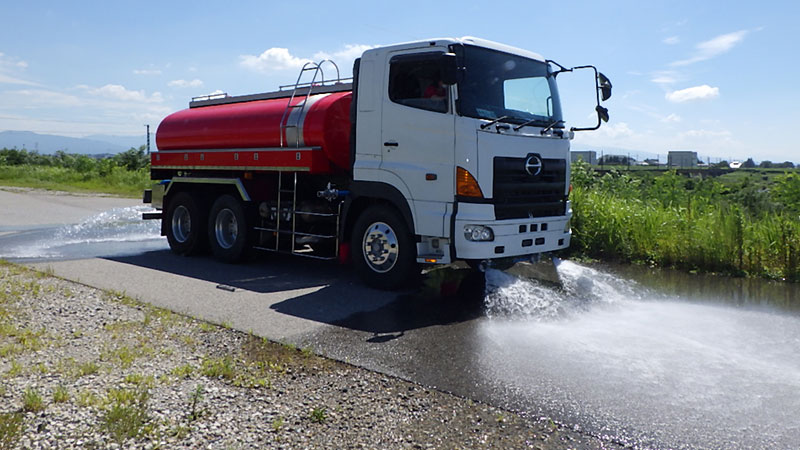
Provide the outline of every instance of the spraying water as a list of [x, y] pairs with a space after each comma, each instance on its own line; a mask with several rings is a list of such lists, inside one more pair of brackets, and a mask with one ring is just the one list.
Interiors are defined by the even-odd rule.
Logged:
[[594, 304], [613, 304], [620, 301], [640, 297], [642, 290], [635, 282], [621, 279], [612, 275], [567, 261], [558, 263], [557, 268], [562, 286], [556, 289], [551, 283], [530, 279], [523, 279], [498, 270], [490, 269], [486, 271], [486, 295], [485, 304], [486, 314], [491, 318], [522, 318], [536, 320], [547, 320], [565, 316], [577, 311], [585, 310]]
[[481, 369], [486, 380], [505, 383], [522, 405], [539, 405], [536, 411], [596, 434], [610, 436], [619, 441], [649, 447], [724, 448], [795, 448], [800, 439], [800, 424], [796, 417], [800, 401], [800, 317], [774, 310], [744, 310], [685, 297], [669, 296], [643, 288], [630, 280], [565, 261], [557, 268], [565, 286], [559, 289], [531, 280], [522, 280], [497, 271], [488, 271], [485, 308], [489, 317], [481, 326]]
[[149, 250], [165, 248], [165, 241], [160, 235], [159, 221], [145, 221], [141, 219], [141, 213], [151, 209], [145, 206], [134, 206], [109, 210], [90, 217], [78, 224], [67, 225], [52, 229], [39, 229], [27, 232], [20, 239], [8, 238], [0, 245], [0, 258], [14, 260], [65, 259], [101, 256], [116, 256]]

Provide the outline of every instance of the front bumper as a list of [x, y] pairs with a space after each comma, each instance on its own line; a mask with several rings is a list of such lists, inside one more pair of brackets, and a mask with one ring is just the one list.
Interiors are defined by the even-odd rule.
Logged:
[[[523, 256], [554, 251], [569, 247], [571, 230], [565, 228], [572, 215], [572, 211], [568, 201], [566, 216], [542, 217], [522, 219], [494, 220], [493, 206], [488, 204], [459, 203], [455, 223], [453, 237], [457, 259], [490, 259]], [[494, 233], [494, 241], [471, 241], [466, 239], [463, 230], [466, 225], [481, 225], [491, 227]]]

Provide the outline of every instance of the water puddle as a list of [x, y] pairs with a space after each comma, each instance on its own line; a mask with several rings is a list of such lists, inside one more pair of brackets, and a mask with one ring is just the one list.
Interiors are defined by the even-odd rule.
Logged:
[[485, 308], [488, 318], [479, 328], [481, 369], [486, 379], [502, 381], [524, 405], [536, 404], [539, 412], [599, 435], [610, 435], [621, 441], [649, 447], [728, 448], [789, 448], [800, 441], [800, 427], [795, 416], [800, 407], [800, 318], [796, 313], [778, 308], [744, 308], [707, 300], [726, 296], [730, 283], [720, 283], [721, 291], [711, 296], [706, 285], [694, 296], [685, 279], [673, 290], [659, 289], [653, 273], [636, 281], [598, 269], [564, 261], [558, 268], [564, 288], [557, 288], [532, 280], [521, 280], [498, 271], [487, 271]]

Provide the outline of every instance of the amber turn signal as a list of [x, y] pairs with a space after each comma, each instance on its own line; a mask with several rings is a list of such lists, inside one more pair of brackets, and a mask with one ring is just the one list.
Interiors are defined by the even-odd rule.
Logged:
[[477, 181], [471, 173], [465, 169], [459, 166], [457, 169], [456, 179], [457, 187], [457, 195], [467, 197], [472, 197], [483, 198], [483, 194]]

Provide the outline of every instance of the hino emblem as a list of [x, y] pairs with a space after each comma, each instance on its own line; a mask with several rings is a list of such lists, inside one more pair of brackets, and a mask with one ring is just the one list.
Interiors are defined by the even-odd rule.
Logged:
[[526, 159], [524, 167], [526, 172], [531, 176], [538, 176], [541, 172], [543, 167], [543, 163], [540, 157], [536, 155], [531, 155]]

